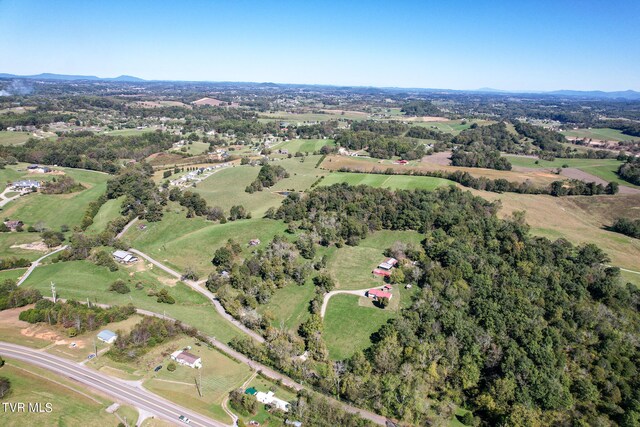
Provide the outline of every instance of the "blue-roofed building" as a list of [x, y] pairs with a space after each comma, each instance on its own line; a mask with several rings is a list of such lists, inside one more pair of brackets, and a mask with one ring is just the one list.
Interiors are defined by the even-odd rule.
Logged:
[[108, 344], [112, 344], [118, 338], [117, 334], [109, 330], [102, 330], [97, 336], [98, 339]]

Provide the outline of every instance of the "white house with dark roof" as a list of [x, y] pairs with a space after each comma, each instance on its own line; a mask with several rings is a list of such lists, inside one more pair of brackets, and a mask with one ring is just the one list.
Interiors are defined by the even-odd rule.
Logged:
[[182, 365], [188, 366], [192, 368], [198, 369], [202, 367], [202, 362], [201, 358], [186, 351], [181, 350], [177, 350], [171, 354], [171, 359]]

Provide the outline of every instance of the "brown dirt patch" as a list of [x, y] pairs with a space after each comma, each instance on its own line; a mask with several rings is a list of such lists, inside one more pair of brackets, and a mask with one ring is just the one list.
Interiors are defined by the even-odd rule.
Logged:
[[[606, 186], [608, 182], [596, 176], [576, 168], [563, 168], [561, 171], [561, 175], [574, 179], [580, 180], [586, 182], [594, 182], [601, 185]], [[619, 194], [640, 194], [640, 190], [638, 189], [621, 185], [619, 188]]]
[[450, 157], [452, 153], [449, 150], [444, 152], [438, 152], [428, 156], [423, 157], [422, 161], [428, 163], [437, 164], [445, 166], [450, 166], [451, 162]]
[[451, 120], [444, 117], [430, 116], [423, 116], [421, 117], [413, 117], [405, 118], [403, 117], [404, 120], [412, 122], [447, 122]]
[[26, 328], [31, 325], [27, 322], [19, 320], [19, 313], [29, 308], [31, 308], [35, 305], [28, 305], [28, 306], [10, 309], [0, 311], [0, 325], [4, 327], [11, 328]]
[[47, 245], [42, 241], [38, 241], [29, 243], [21, 244], [15, 244], [11, 246], [10, 247], [10, 248], [15, 249], [20, 249], [37, 251], [42, 252], [47, 252], [51, 249], [47, 247]]

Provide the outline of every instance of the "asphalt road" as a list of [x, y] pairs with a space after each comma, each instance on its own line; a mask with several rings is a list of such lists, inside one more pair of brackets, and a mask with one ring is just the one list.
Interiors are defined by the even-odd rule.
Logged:
[[[35, 365], [71, 379], [110, 396], [120, 402], [131, 405], [153, 414], [157, 417], [178, 425], [186, 425], [177, 419], [181, 414], [191, 419], [190, 425], [195, 426], [220, 427], [228, 427], [227, 425], [194, 412], [127, 382], [105, 375], [97, 371], [71, 361], [26, 347], [18, 345], [0, 342], [0, 355]], [[55, 411], [55, 400], [53, 406]]]
[[31, 265], [23, 275], [17, 282], [17, 286], [19, 286], [27, 279], [37, 266], [39, 266], [41, 261], [48, 257], [66, 249], [69, 245], [65, 245], [60, 248], [54, 251], [50, 252], [36, 260]]

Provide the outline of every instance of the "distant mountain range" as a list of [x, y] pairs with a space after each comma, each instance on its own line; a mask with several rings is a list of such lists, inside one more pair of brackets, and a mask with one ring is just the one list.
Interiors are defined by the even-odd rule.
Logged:
[[95, 76], [72, 75], [68, 75], [48, 73], [43, 73], [35, 75], [17, 75], [4, 73], [0, 73], [0, 78], [4, 78], [11, 79], [15, 78], [37, 80], [51, 80], [72, 81], [76, 80], [97, 81], [131, 82], [143, 82], [146, 80], [132, 76], [123, 75], [113, 78], [102, 78]]
[[[600, 91], [559, 90], [546, 92], [540, 91], [509, 91], [485, 87], [475, 90], [450, 90], [454, 92], [469, 93], [502, 94], [507, 95], [526, 94], [595, 99], [615, 99], [640, 100], [640, 92], [631, 90], [606, 92]], [[48, 73], [43, 73], [35, 75], [17, 75], [4, 73], [0, 73], [0, 79], [18, 79], [41, 80], [74, 81], [134, 82], [149, 82], [147, 80], [132, 76], [127, 75], [123, 75], [113, 78], [101, 78], [96, 76], [74, 75], [68, 75]], [[263, 83], [250, 83], [265, 87], [343, 87], [341, 86], [328, 85], [288, 84]], [[413, 88], [405, 90], [415, 90], [429, 92], [433, 92], [450, 91], [445, 89], [433, 89]], [[403, 88], [379, 88], [377, 89], [399, 90]], [[349, 87], [356, 90], [359, 87]], [[367, 89], [375, 89], [371, 87]]]

